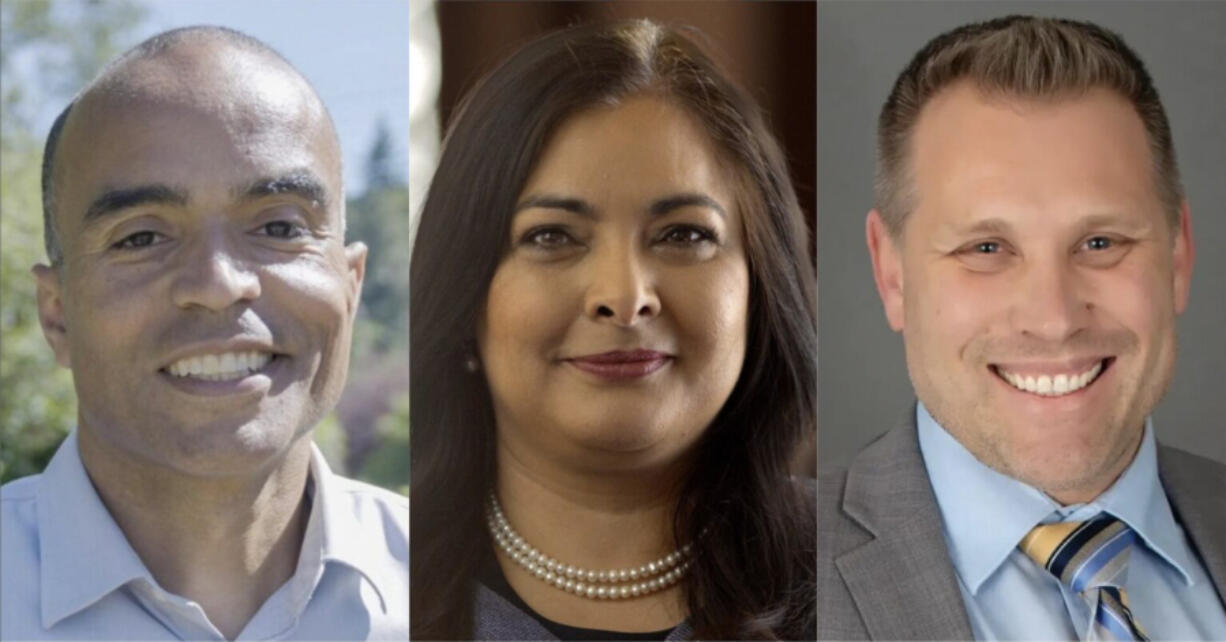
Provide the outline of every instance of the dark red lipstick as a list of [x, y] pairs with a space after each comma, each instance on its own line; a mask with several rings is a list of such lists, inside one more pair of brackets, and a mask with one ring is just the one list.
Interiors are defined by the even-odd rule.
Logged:
[[669, 354], [651, 350], [630, 350], [628, 351], [613, 351], [570, 358], [565, 360], [578, 369], [603, 378], [615, 380], [633, 379], [647, 376], [666, 366], [673, 357]]

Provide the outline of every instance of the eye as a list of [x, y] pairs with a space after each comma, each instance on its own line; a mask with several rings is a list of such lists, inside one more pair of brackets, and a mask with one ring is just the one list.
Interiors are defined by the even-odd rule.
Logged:
[[1127, 255], [1135, 241], [1127, 237], [1112, 235], [1096, 235], [1084, 239], [1078, 246], [1075, 255], [1082, 264], [1093, 267], [1106, 268], [1115, 265]]
[[1085, 248], [1091, 250], [1099, 251], [1111, 249], [1116, 244], [1113, 240], [1107, 237], [1101, 236], [1095, 236], [1086, 240], [1085, 244]]
[[667, 228], [658, 238], [659, 242], [682, 246], [688, 246], [717, 241], [716, 235], [712, 230], [694, 225], [677, 225]]
[[975, 244], [971, 249], [972, 252], [980, 254], [994, 254], [1000, 252], [1001, 249], [1000, 244], [994, 241], [986, 241]]
[[554, 226], [543, 226], [530, 229], [521, 237], [519, 244], [533, 247], [539, 249], [553, 249], [566, 247], [576, 243], [574, 237], [562, 228]]
[[987, 239], [971, 241], [955, 250], [952, 255], [965, 267], [974, 272], [992, 273], [1007, 268], [1017, 256], [1007, 241], [1001, 240]]
[[137, 250], [149, 247], [159, 242], [165, 238], [162, 234], [152, 231], [145, 230], [133, 233], [110, 246], [114, 249], [123, 250]]
[[293, 239], [302, 236], [303, 232], [303, 227], [293, 222], [285, 221], [271, 221], [260, 226], [260, 231], [267, 236], [280, 239]]

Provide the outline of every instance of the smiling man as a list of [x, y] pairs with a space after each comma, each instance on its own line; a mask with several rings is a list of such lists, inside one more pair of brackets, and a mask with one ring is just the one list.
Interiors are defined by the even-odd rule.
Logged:
[[1181, 189], [1167, 117], [1140, 59], [1114, 34], [1088, 23], [1015, 16], [957, 28], [931, 41], [901, 74], [879, 118], [876, 206], [867, 217], [866, 234], [877, 285], [890, 326], [903, 334], [909, 374], [919, 402], [907, 422], [863, 450], [846, 470], [824, 474], [819, 485], [819, 636], [837, 639], [1226, 639], [1226, 466], [1157, 444], [1150, 415], [1171, 380], [1175, 356], [1175, 319], [1186, 308], [1194, 254], [1189, 209]]
[[42, 474], [13, 482], [3, 488], [3, 610], [0, 627], [3, 639], [404, 639], [407, 635], [407, 499], [333, 474], [311, 441], [313, 427], [336, 403], [344, 383], [367, 250], [361, 243], [344, 244], [344, 201], [339, 144], [328, 113], [309, 83], [274, 51], [248, 36], [222, 28], [200, 27], [169, 31], [141, 44], [109, 65], [64, 111], [48, 136], [43, 177], [46, 243], [50, 264], [35, 266], [41, 325], [58, 362], [73, 371], [80, 422]]

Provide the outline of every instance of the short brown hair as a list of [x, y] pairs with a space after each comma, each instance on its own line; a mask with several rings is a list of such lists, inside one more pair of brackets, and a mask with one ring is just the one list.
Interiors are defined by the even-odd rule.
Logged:
[[892, 236], [900, 237], [904, 222], [914, 203], [908, 164], [908, 142], [923, 106], [935, 95], [958, 80], [968, 79], [987, 93], [1054, 100], [1101, 87], [1113, 90], [1129, 100], [1142, 120], [1150, 146], [1158, 195], [1172, 226], [1177, 225], [1183, 195], [1168, 120], [1155, 87], [1141, 60], [1117, 34], [1091, 23], [1040, 17], [1013, 15], [984, 22], [965, 25], [934, 38], [917, 53], [898, 78], [879, 115], [877, 139], [877, 164], [874, 191], [875, 204]]

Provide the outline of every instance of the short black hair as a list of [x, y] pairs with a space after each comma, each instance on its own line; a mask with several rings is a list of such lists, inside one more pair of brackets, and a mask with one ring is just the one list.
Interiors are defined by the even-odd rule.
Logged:
[[284, 65], [301, 77], [301, 73], [283, 56], [274, 49], [258, 39], [231, 28], [213, 25], [199, 25], [172, 29], [152, 36], [126, 51], [106, 66], [93, 81], [70, 101], [53, 123], [46, 139], [41, 170], [41, 188], [44, 228], [44, 242], [48, 259], [55, 268], [62, 263], [63, 253], [54, 218], [55, 200], [54, 169], [59, 140], [70, 113], [81, 97], [120, 66], [130, 61], [154, 57], [176, 44], [192, 39], [224, 43], [254, 54], [268, 57]]

